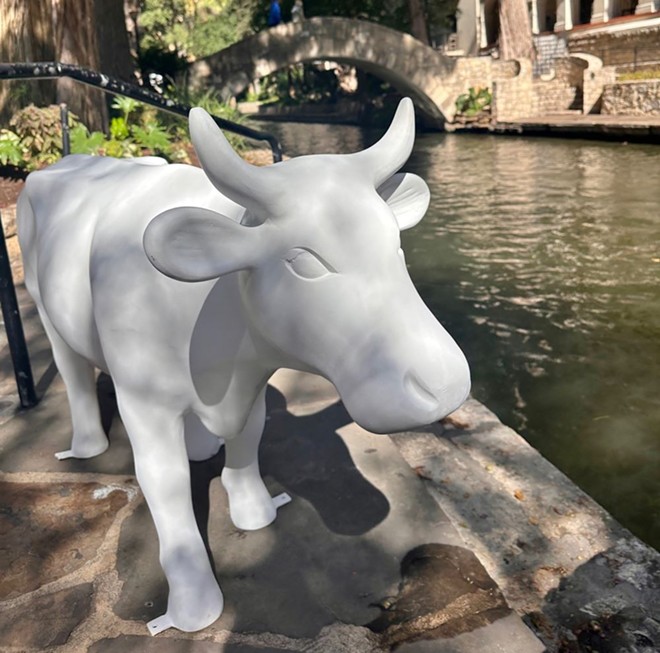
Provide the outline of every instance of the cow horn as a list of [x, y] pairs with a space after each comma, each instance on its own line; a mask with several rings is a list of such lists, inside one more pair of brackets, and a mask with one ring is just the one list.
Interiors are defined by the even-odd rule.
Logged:
[[409, 157], [413, 147], [415, 134], [414, 107], [411, 98], [402, 98], [390, 126], [387, 131], [378, 142], [365, 150], [348, 156], [359, 162], [359, 167], [370, 170], [376, 189], [393, 174], [399, 170]]
[[233, 149], [212, 117], [201, 107], [192, 108], [189, 115], [189, 128], [193, 144], [203, 169], [209, 179], [218, 190], [237, 203], [247, 208], [262, 206], [271, 202], [278, 187], [273, 168], [261, 168], [247, 163]]

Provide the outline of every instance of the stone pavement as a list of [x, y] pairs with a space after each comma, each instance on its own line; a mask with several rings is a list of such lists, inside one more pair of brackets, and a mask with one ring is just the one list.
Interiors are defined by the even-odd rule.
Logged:
[[64, 387], [50, 360], [49, 347], [24, 289], [19, 289], [26, 331], [42, 401], [30, 411], [16, 411], [6, 347], [2, 352], [4, 413], [0, 434], [0, 579], [0, 650], [10, 653], [41, 651], [88, 651], [92, 653], [167, 651], [248, 653], [260, 651], [367, 652], [387, 651], [398, 645], [400, 651], [498, 651], [534, 653], [544, 648], [508, 605], [502, 593], [390, 438], [367, 433], [352, 422], [330, 384], [317, 377], [284, 371], [275, 376], [268, 393], [268, 422], [262, 446], [262, 472], [273, 495], [286, 491], [294, 500], [280, 509], [275, 524], [258, 532], [240, 532], [231, 524], [219, 475], [222, 468], [222, 452], [208, 462], [191, 464], [196, 511], [225, 597], [225, 612], [215, 624], [194, 635], [171, 630], [151, 638], [145, 623], [166, 611], [167, 586], [159, 564], [155, 530], [135, 480], [129, 443], [115, 409], [112, 384], [106, 375], [99, 377], [98, 392], [111, 445], [107, 452], [93, 460], [56, 460], [53, 453], [67, 448], [70, 427]]
[[207, 629], [192, 634], [169, 630], [151, 638], [145, 624], [165, 611], [167, 587], [159, 565], [155, 531], [133, 474], [130, 446], [116, 413], [111, 380], [101, 374], [97, 388], [111, 448], [92, 461], [56, 460], [53, 453], [68, 448], [70, 425], [65, 393], [35, 311], [23, 288], [19, 297], [41, 403], [31, 411], [18, 411], [6, 345], [0, 350], [0, 650], [4, 653], [64, 652], [253, 653], [261, 652], [358, 653], [521, 653], [598, 651], [652, 653], [660, 641], [660, 556], [631, 535], [486, 408], [472, 399], [442, 423], [392, 437], [371, 435], [352, 423], [330, 384], [314, 376], [282, 371], [273, 378], [268, 395], [268, 419], [262, 447], [262, 472], [273, 495], [287, 491], [293, 502], [281, 508], [274, 524], [258, 532], [238, 532], [228, 519], [225, 494], [219, 481], [223, 453], [208, 461], [191, 465], [196, 510], [225, 598], [225, 614]]

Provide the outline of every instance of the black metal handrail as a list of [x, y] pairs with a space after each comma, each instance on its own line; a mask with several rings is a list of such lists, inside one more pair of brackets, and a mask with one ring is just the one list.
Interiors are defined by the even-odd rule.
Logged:
[[[0, 80], [31, 80], [67, 77], [79, 82], [99, 89], [107, 93], [129, 97], [167, 112], [187, 118], [191, 107], [165, 98], [147, 89], [89, 69], [73, 65], [56, 62], [20, 62], [18, 63], [0, 63]], [[244, 137], [268, 142], [272, 150], [274, 162], [282, 161], [282, 152], [280, 144], [274, 135], [253, 129], [216, 116], [211, 116], [220, 128]]]
[[35, 389], [32, 371], [12, 275], [9, 257], [7, 249], [2, 221], [0, 215], [0, 304], [1, 308], [20, 401], [22, 408], [31, 408], [39, 402]]

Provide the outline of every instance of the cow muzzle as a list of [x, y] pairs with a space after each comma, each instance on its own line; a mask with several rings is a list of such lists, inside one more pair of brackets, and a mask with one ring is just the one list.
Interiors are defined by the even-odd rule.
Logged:
[[431, 357], [404, 371], [393, 369], [386, 370], [381, 366], [375, 366], [355, 384], [351, 384], [342, 392], [341, 384], [337, 384], [346, 408], [352, 417], [360, 426], [374, 433], [389, 433], [407, 430], [430, 424], [441, 419], [458, 408], [468, 397], [470, 390], [470, 374], [468, 364], [462, 352], [452, 340], [449, 352], [445, 346], [442, 357]]

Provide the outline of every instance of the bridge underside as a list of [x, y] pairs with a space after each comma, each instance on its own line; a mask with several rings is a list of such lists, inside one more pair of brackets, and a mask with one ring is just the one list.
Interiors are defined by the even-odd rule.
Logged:
[[187, 85], [191, 89], [215, 88], [225, 100], [240, 93], [253, 81], [293, 64], [325, 60], [353, 65], [386, 81], [401, 94], [411, 97], [419, 111], [433, 124], [440, 125], [453, 118], [455, 93], [451, 88], [455, 86], [454, 77], [455, 61], [442, 55], [408, 35], [365, 21], [336, 18], [315, 18], [298, 23], [290, 23], [266, 30], [226, 49], [192, 64], [187, 72]]

